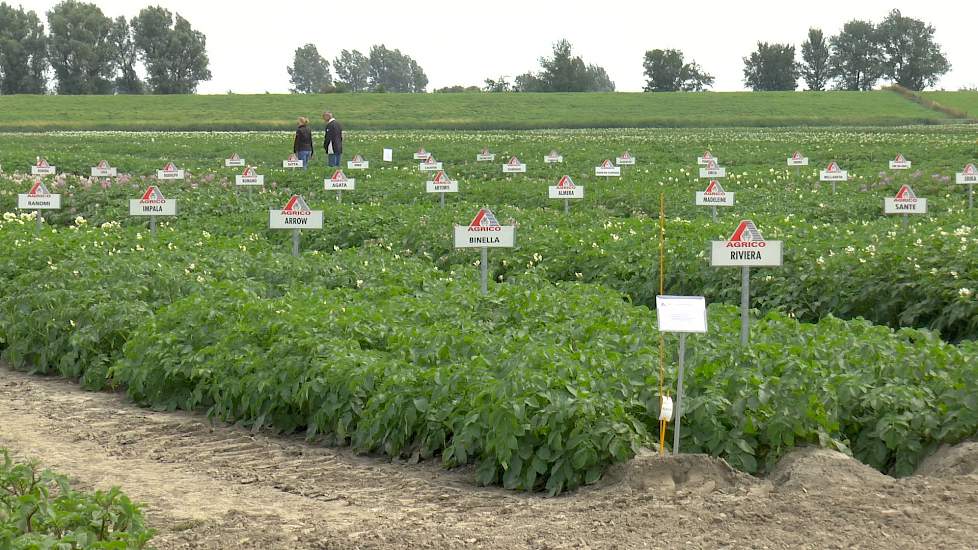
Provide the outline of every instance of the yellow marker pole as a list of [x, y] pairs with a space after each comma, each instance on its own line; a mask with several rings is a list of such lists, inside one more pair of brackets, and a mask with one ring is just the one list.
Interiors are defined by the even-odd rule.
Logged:
[[[660, 192], [659, 239], [659, 295], [664, 294], [664, 193]], [[662, 408], [664, 393], [664, 375], [665, 371], [664, 366], [665, 361], [664, 352], [664, 334], [660, 331], [659, 336], [659, 380], [660, 412]], [[665, 456], [665, 451], [664, 447], [667, 424], [666, 420], [660, 420], [659, 433], [660, 431], [660, 445], [659, 452], [660, 456]]]

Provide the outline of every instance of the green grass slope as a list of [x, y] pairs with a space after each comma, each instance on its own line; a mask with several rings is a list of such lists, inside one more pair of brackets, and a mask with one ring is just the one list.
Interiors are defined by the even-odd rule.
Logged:
[[946, 115], [927, 109], [890, 92], [832, 92], [749, 92], [697, 93], [439, 94], [229, 95], [165, 96], [0, 96], [0, 131], [73, 130], [252, 130], [292, 128], [297, 116], [304, 115], [317, 122], [323, 109], [331, 109], [348, 127], [362, 129], [523, 129], [556, 128], [787, 126], [863, 126], [921, 124], [938, 124], [951, 121]]
[[937, 91], [933, 92], [924, 92], [919, 95], [925, 98], [950, 108], [967, 113], [972, 118], [978, 118], [978, 91]]

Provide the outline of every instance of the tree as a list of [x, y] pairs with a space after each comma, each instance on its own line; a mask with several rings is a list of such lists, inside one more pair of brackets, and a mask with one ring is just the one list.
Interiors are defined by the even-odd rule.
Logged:
[[657, 49], [646, 52], [643, 63], [644, 71], [647, 81], [644, 90], [650, 92], [701, 91], [713, 84], [714, 77], [702, 71], [698, 64], [693, 61], [686, 63], [683, 54], [680, 50], [672, 49], [665, 50]]
[[329, 62], [320, 55], [315, 45], [307, 44], [295, 50], [293, 65], [287, 68], [293, 88], [289, 91], [293, 93], [321, 93], [328, 90], [332, 84]]
[[562, 39], [553, 45], [553, 57], [547, 58], [542, 56], [539, 60], [542, 70], [536, 77], [542, 82], [542, 91], [551, 92], [610, 91], [614, 91], [614, 85], [603, 68], [595, 65], [586, 65], [580, 56], [572, 56], [572, 45], [566, 39]]
[[372, 91], [403, 92], [424, 92], [428, 82], [427, 76], [414, 59], [402, 53], [397, 49], [391, 50], [380, 44], [371, 47], [367, 63], [368, 70], [369, 86]]
[[188, 21], [178, 14], [174, 17], [169, 11], [159, 6], [145, 8], [132, 20], [133, 38], [141, 60], [145, 64], [148, 76], [147, 81], [155, 94], [180, 94], [195, 93], [199, 81], [211, 79], [206, 51], [206, 37], [201, 33], [193, 29]]
[[336, 87], [344, 91], [357, 92], [366, 91], [369, 85], [368, 64], [368, 58], [357, 50], [348, 51], [344, 49], [340, 52], [339, 56], [334, 59], [333, 64], [338, 82]]
[[505, 76], [500, 76], [498, 80], [487, 78], [484, 82], [485, 84], [484, 91], [494, 93], [511, 91], [511, 84], [507, 81]]
[[64, 0], [47, 12], [49, 31], [48, 47], [49, 59], [57, 81], [56, 89], [59, 94], [106, 94], [112, 92], [116, 57], [110, 37], [112, 22], [97, 5], [68, 0]]
[[115, 52], [115, 62], [118, 69], [113, 91], [118, 94], [144, 94], [144, 85], [138, 76], [135, 67], [138, 57], [138, 53], [133, 38], [131, 28], [125, 17], [119, 16], [113, 22], [110, 34], [110, 40]]
[[470, 86], [454, 85], [452, 86], [444, 87], [432, 90], [435, 93], [463, 93], [480, 92], [483, 90], [477, 86]]
[[877, 37], [882, 53], [882, 75], [902, 86], [912, 90], [918, 90], [935, 85], [940, 76], [948, 72], [951, 67], [940, 47], [934, 40], [934, 27], [920, 20], [903, 16], [899, 10], [893, 9], [877, 27]]
[[763, 42], [758, 42], [756, 51], [743, 59], [745, 65], [743, 71], [746, 85], [756, 91], [790, 91], [796, 89], [800, 73], [798, 65], [795, 61], [795, 47], [787, 44], [770, 44]]
[[801, 44], [802, 57], [801, 74], [809, 90], [818, 91], [824, 90], [829, 78], [829, 61], [830, 53], [827, 42], [822, 31], [816, 28], [809, 28], [807, 40]]
[[0, 2], [0, 94], [40, 94], [46, 91], [47, 81], [44, 73], [47, 66], [47, 45], [43, 27], [36, 13], [19, 8], [16, 9], [4, 2]]
[[513, 91], [520, 92], [546, 92], [551, 90], [546, 89], [546, 83], [532, 72], [528, 72], [516, 76], [512, 88]]
[[835, 79], [837, 89], [848, 90], [871, 90], [882, 75], [883, 56], [874, 25], [869, 21], [853, 20], [846, 23], [840, 33], [829, 40], [831, 51], [829, 63], [831, 77]]

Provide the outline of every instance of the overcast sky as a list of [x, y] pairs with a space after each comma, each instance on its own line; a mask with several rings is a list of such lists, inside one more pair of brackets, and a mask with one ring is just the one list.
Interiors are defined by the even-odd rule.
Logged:
[[[716, 78], [714, 91], [743, 90], [742, 59], [753, 50], [757, 41], [788, 42], [800, 48], [809, 27], [821, 27], [828, 37], [837, 33], [845, 21], [855, 18], [879, 21], [893, 8], [932, 24], [953, 68], [937, 85], [950, 90], [978, 85], [978, 33], [978, 3], [972, 0], [915, 2], [870, 0], [774, 1], [696, 1], [674, 2], [637, 1], [429, 0], [425, 2], [361, 0], [305, 0], [284, 2], [180, 0], [160, 0], [154, 3], [181, 14], [206, 35], [212, 80], [200, 84], [199, 93], [235, 93], [287, 92], [290, 85], [287, 71], [296, 47], [312, 42], [329, 61], [342, 49], [358, 49], [366, 54], [372, 44], [383, 43], [415, 58], [429, 77], [429, 90], [454, 84], [481, 85], [486, 77], [512, 76], [538, 68], [537, 58], [550, 54], [553, 42], [566, 37], [586, 62], [604, 66], [619, 91], [639, 91], [643, 88], [642, 59], [646, 49], [679, 48]], [[135, 0], [95, 0], [107, 16], [132, 16], [150, 2]], [[4, 0], [37, 11], [41, 19], [57, 1], [34, 0]]]

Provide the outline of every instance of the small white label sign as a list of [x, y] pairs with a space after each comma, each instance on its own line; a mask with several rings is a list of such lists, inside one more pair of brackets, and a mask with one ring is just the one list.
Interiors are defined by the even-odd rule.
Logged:
[[559, 154], [552, 153], [545, 156], [543, 160], [545, 164], [563, 163], [563, 156]]
[[61, 194], [18, 194], [18, 209], [33, 210], [56, 210], [61, 208]]
[[695, 205], [700, 206], [734, 206], [735, 202], [735, 193], [731, 192], [712, 193], [702, 192], [696, 192]]
[[600, 177], [621, 177], [621, 170], [620, 166], [616, 166], [611, 163], [610, 160], [606, 160], [600, 165], [595, 168], [595, 176]]
[[710, 166], [703, 168], [699, 168], [699, 178], [723, 178], [726, 176], [725, 167], [716, 166], [711, 168]]
[[39, 162], [38, 164], [32, 165], [31, 170], [31, 175], [52, 175], [56, 174], [56, 167], [49, 165], [45, 162]]
[[293, 195], [282, 209], [269, 209], [269, 229], [322, 229], [323, 223], [323, 211], [311, 211], [300, 195]]
[[888, 197], [884, 199], [884, 214], [927, 214], [927, 198], [901, 199]]
[[628, 154], [626, 154], [616, 158], [616, 164], [620, 166], [628, 166], [636, 164], [636, 159]]
[[383, 149], [382, 158], [383, 162], [392, 162], [393, 160], [393, 149], [389, 148], [385, 148]]
[[496, 157], [494, 153], [483, 152], [476, 155], [476, 161], [481, 162], [490, 161], [494, 161]]
[[705, 298], [701, 296], [669, 296], [661, 295], [656, 297], [656, 313], [659, 332], [694, 333], [707, 333], [707, 314]]
[[433, 162], [423, 162], [419, 164], [419, 170], [423, 172], [443, 170], [443, 163], [439, 161]]
[[175, 216], [177, 213], [177, 203], [176, 199], [130, 199], [129, 206], [130, 216]]
[[326, 178], [324, 181], [324, 190], [342, 190], [351, 191], [355, 190], [355, 178], [350, 178], [340, 179]]
[[520, 162], [516, 157], [512, 157], [508, 163], [502, 165], [502, 169], [503, 173], [526, 173], [526, 164]]
[[978, 183], [978, 168], [976, 168], [974, 164], [967, 164], [962, 172], [956, 173], [956, 184], [973, 184]]
[[557, 186], [549, 186], [549, 199], [584, 199], [584, 188], [580, 186], [575, 186], [570, 188]]
[[796, 166], [794, 167], [803, 166], [809, 166], [809, 161], [808, 157], [804, 157], [797, 153], [792, 156], [787, 158], [787, 166]]
[[92, 177], [117, 177], [117, 169], [111, 166], [104, 160], [99, 162], [96, 166], [92, 167], [90, 172]]
[[498, 226], [491, 228], [473, 228], [469, 226], [455, 226], [454, 235], [455, 248], [480, 248], [484, 247], [493, 248], [510, 248], [514, 246], [515, 226]]

